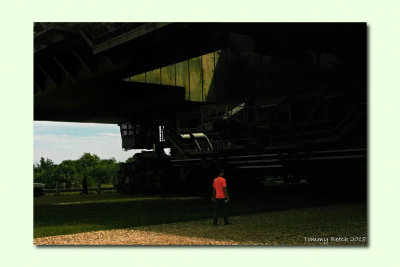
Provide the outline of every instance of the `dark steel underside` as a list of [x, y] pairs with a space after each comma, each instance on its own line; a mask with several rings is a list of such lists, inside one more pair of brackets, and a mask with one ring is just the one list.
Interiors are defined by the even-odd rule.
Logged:
[[34, 82], [34, 120], [116, 123], [129, 119], [146, 120], [150, 118], [161, 118], [199, 104], [185, 102], [182, 93], [182, 88], [134, 83], [127, 85], [120, 82], [124, 78], [216, 50], [228, 47], [241, 50], [240, 44], [231, 41], [232, 33], [247, 36], [253, 40], [255, 52], [298, 60], [304, 51], [311, 50], [333, 53], [343, 58], [349, 58], [350, 62], [352, 79], [362, 81], [365, 77], [365, 30], [365, 24], [361, 23], [340, 24], [308, 23], [141, 23], [37, 23], [35, 31]]

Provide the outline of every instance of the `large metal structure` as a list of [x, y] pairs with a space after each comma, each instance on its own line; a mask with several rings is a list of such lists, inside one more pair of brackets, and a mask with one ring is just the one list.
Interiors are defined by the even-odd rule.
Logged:
[[[345, 179], [347, 183], [366, 183], [367, 118], [366, 61], [366, 23], [297, 24], [289, 23], [36, 23], [35, 30], [35, 120], [118, 123], [121, 129], [122, 147], [126, 149], [153, 149], [153, 151], [136, 154], [133, 163], [121, 165], [121, 171], [115, 182], [115, 187], [122, 192], [158, 192], [197, 191], [207, 188], [217, 169], [224, 168], [231, 185], [242, 188], [271, 176], [281, 176], [294, 181], [305, 179], [315, 183]], [[171, 148], [171, 155], [165, 155], [164, 148]]]

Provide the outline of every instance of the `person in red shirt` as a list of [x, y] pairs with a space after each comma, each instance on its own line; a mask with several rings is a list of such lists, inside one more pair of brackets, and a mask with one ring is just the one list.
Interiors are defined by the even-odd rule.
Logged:
[[227, 189], [226, 181], [223, 177], [224, 173], [222, 169], [217, 178], [214, 179], [213, 184], [213, 198], [215, 203], [215, 207], [213, 217], [213, 225], [216, 226], [217, 224], [218, 218], [218, 214], [219, 210], [223, 209], [223, 213], [225, 225], [229, 225], [228, 212], [229, 195]]

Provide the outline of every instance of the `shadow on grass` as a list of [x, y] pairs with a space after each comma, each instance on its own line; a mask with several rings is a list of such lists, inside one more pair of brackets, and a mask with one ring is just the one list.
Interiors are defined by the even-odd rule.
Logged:
[[[177, 236], [193, 238], [206, 238], [217, 241], [225, 241], [232, 244], [247, 245], [327, 245], [367, 246], [367, 232], [366, 209], [365, 203], [342, 203], [310, 208], [283, 210], [272, 212], [257, 213], [231, 217], [231, 224], [228, 228], [222, 225], [214, 227], [209, 224], [209, 220], [201, 220], [186, 222], [136, 227], [135, 230], [155, 232]], [[309, 241], [304, 237], [319, 238], [323, 238], [323, 241]], [[340, 237], [340, 240], [332, 241], [331, 237]]]

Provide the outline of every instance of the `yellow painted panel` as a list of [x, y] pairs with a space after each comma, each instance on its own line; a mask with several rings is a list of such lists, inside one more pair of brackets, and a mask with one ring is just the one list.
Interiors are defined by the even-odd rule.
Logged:
[[175, 86], [175, 64], [174, 64], [172, 65], [171, 65], [164, 67], [161, 68], [161, 84]]
[[147, 84], [148, 83], [153, 83], [160, 84], [160, 69], [157, 69], [150, 71], [146, 73]]
[[214, 53], [208, 53], [210, 54], [203, 55], [202, 58], [203, 78], [203, 101], [209, 101], [209, 99], [207, 99], [207, 97], [210, 91], [214, 90], [213, 78], [214, 76]]
[[190, 78], [190, 100], [193, 101], [202, 101], [202, 76], [201, 57], [197, 57], [189, 60], [189, 65], [190, 75], [189, 80]]
[[141, 73], [143, 74], [139, 74], [131, 77], [130, 80], [130, 81], [139, 82], [145, 82], [145, 73]]
[[206, 101], [209, 102], [219, 103], [225, 101], [225, 97], [230, 97], [226, 95], [226, 89], [229, 85], [232, 79], [236, 79], [236, 77], [230, 77], [227, 73], [228, 69], [227, 56], [227, 50], [221, 50], [213, 52], [214, 60], [214, 72], [212, 80], [212, 87], [209, 91], [207, 95]]
[[216, 51], [212, 54], [214, 54], [214, 69], [217, 65], [219, 60], [220, 54], [221, 54], [223, 50], [220, 50]]
[[185, 99], [192, 101], [207, 101], [214, 102], [216, 98], [215, 73], [215, 67], [218, 63], [221, 51], [222, 50], [207, 54], [177, 63], [130, 77], [130, 81], [151, 83], [184, 87], [185, 89]]
[[176, 86], [184, 87], [185, 89], [185, 100], [190, 100], [189, 81], [188, 62], [188, 60], [177, 63], [176, 64]]

